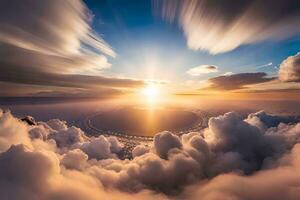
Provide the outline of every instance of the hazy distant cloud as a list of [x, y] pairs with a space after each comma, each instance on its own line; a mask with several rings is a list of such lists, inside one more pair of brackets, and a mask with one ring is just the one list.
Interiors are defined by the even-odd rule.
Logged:
[[218, 72], [218, 70], [217, 66], [211, 65], [202, 65], [195, 67], [188, 70], [186, 73], [192, 76], [199, 76], [203, 74], [213, 73]]
[[212, 78], [211, 78], [207, 81], [211, 84], [210, 85], [207, 89], [226, 90], [230, 90], [241, 89], [249, 85], [267, 82], [276, 79], [272, 77], [267, 77], [266, 78], [267, 74], [262, 72], [257, 72], [259, 73], [242, 73], [229, 75], [225, 75]]
[[167, 21], [172, 22], [176, 19], [186, 35], [188, 47], [194, 50], [204, 50], [214, 54], [230, 51], [244, 44], [251, 44], [267, 40], [279, 40], [287, 38], [300, 33], [299, 23], [300, 21], [300, 3], [296, 0], [266, 0], [262, 1], [256, 0], [247, 0], [241, 1], [231, 0], [227, 1], [211, 0], [194, 0], [190, 1], [180, 0], [164, 0], [162, 3], [156, 0], [155, 9], [161, 10], [162, 17]]
[[[99, 86], [95, 85], [94, 87], [86, 88], [78, 88], [68, 87], [52, 86], [36, 85], [20, 84], [4, 82], [0, 82], [0, 86], [1, 90], [0, 93], [0, 97], [49, 97], [58, 100], [62, 100], [66, 99], [71, 100], [79, 100], [83, 98], [89, 99], [100, 98], [108, 98], [115, 97], [121, 95], [125, 93], [121, 87], [125, 87], [120, 84], [120, 88], [111, 88], [111, 84], [109, 87], [105, 87], [105, 85], [99, 87]], [[136, 87], [133, 83], [132, 85], [127, 85], [127, 87]], [[139, 87], [138, 80], [136, 86]], [[125, 82], [124, 83], [126, 86]]]
[[23, 96], [38, 97], [56, 97], [67, 98], [71, 98], [74, 100], [84, 98], [108, 98], [121, 95], [125, 93], [118, 89], [108, 88], [80, 89], [75, 89], [71, 88], [71, 89], [64, 88], [63, 90], [48, 90], [31, 93], [28, 93]]
[[19, 70], [16, 68], [10, 67], [12, 68], [7, 70], [0, 74], [0, 81], [15, 83], [26, 84], [40, 85], [49, 86], [74, 87], [81, 88], [94, 88], [102, 86], [119, 87], [134, 87], [143, 85], [143, 81], [123, 78], [114, 78], [99, 76], [88, 75], [72, 74], [68, 74], [48, 73], [36, 71]]
[[294, 93], [292, 92], [299, 93], [300, 95], [299, 91], [300, 93], [300, 88], [298, 87], [286, 87], [288, 88], [276, 89], [250, 89], [245, 91], [241, 91], [241, 93], [268, 93], [279, 93], [277, 94], [284, 93]]
[[[113, 88], [129, 88], [140, 87], [145, 84], [143, 81], [139, 80], [98, 76], [89, 75], [71, 74], [67, 74], [55, 73], [39, 71], [33, 69], [31, 70], [27, 68], [21, 68], [18, 66], [7, 65], [3, 65], [0, 70], [1, 70], [0, 77], [0, 85], [3, 86], [2, 90], [0, 94], [7, 94], [12, 97], [15, 89], [16, 96], [19, 94], [27, 96], [31, 94], [52, 90], [61, 91], [58, 93], [69, 93], [71, 96], [77, 93], [85, 96], [93, 93], [89, 90], [94, 89], [94, 95], [99, 95], [99, 92], [106, 92], [117, 91]], [[29, 86], [31, 85], [35, 85], [39, 87], [37, 87]], [[74, 88], [72, 92], [70, 88]], [[20, 87], [24, 88], [21, 91]], [[57, 88], [62, 87], [62, 90]], [[106, 90], [101, 88], [106, 87]]]
[[279, 73], [279, 78], [281, 81], [288, 82], [300, 82], [300, 53], [295, 54], [297, 55], [291, 56], [290, 56], [281, 63]]

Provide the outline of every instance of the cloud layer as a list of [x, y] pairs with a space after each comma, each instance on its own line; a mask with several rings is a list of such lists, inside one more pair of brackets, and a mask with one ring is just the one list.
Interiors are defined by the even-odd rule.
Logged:
[[182, 28], [187, 39], [187, 43], [190, 48], [196, 50], [204, 50], [214, 54], [230, 51], [242, 45], [255, 43], [267, 40], [281, 40], [299, 34], [300, 30], [299, 26], [300, 18], [299, 12], [300, 8], [299, 3], [295, 0], [279, 0], [275, 1], [269, 0], [262, 1], [256, 0], [250, 0], [238, 1], [232, 0], [228, 1], [208, 0], [193, 0], [189, 1], [179, 0], [165, 0], [163, 1], [157, 1], [155, 8], [160, 10], [163, 18], [167, 21], [172, 22], [176, 19]]
[[134, 148], [132, 160], [121, 160], [118, 155], [122, 152], [124, 145], [114, 137], [106, 137], [102, 136], [90, 137], [76, 127], [68, 127], [66, 122], [56, 119], [30, 126], [16, 118], [9, 112], [0, 111], [0, 194], [3, 199], [74, 199], [78, 200], [106, 198], [113, 199], [196, 199], [200, 196], [204, 199], [259, 199], [297, 199], [300, 187], [300, 177], [295, 173], [299, 167], [299, 148], [300, 124], [298, 118], [270, 115], [262, 111], [250, 114], [244, 119], [235, 113], [231, 112], [209, 119], [209, 127], [199, 132], [193, 132], [179, 136], [167, 131], [159, 133], [154, 137], [154, 141], [146, 146], [141, 144]]

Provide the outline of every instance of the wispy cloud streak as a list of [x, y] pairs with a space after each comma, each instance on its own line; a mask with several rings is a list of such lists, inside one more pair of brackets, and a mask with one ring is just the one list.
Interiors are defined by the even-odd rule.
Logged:
[[263, 1], [253, 0], [236, 1], [236, 0], [223, 1], [213, 0], [164, 0], [156, 3], [156, 9], [160, 9], [163, 19], [169, 22], [177, 20], [180, 26], [183, 30], [187, 39], [187, 43], [190, 48], [194, 50], [204, 50], [214, 54], [230, 51], [242, 45], [255, 43], [266, 40], [279, 40], [287, 38], [300, 33], [299, 23], [300, 21], [300, 4], [295, 0], [280, 0], [276, 1], [268, 0]]

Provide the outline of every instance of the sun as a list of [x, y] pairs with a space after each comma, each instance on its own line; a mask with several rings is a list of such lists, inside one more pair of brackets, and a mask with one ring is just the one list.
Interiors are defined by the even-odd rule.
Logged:
[[158, 100], [159, 94], [159, 88], [156, 86], [152, 84], [147, 85], [145, 88], [143, 88], [141, 92], [145, 99], [149, 102], [154, 102]]

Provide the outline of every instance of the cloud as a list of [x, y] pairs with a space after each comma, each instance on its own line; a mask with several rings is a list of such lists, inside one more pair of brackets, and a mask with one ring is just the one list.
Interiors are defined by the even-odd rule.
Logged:
[[[3, 97], [31, 97], [34, 101], [34, 96], [36, 99], [41, 98], [48, 97], [48, 100], [57, 98], [59, 100], [67, 99], [71, 100], [86, 99], [92, 99], [109, 98], [122, 95], [126, 92], [122, 89], [137, 88], [143, 86], [144, 82], [139, 80], [123, 79], [106, 78], [102, 79], [97, 76], [94, 83], [92, 83], [93, 76], [90, 76], [91, 80], [82, 82], [80, 82], [81, 77], [77, 82], [68, 81], [70, 82], [62, 85], [66, 86], [54, 86], [57, 84], [50, 86], [46, 84], [42, 85], [18, 84], [16, 83], [0, 82], [0, 89], [1, 87], [0, 96]], [[67, 80], [61, 80], [61, 84], [62, 83]]]
[[84, 169], [87, 163], [88, 157], [88, 155], [83, 152], [83, 151], [79, 149], [75, 149], [67, 152], [63, 157], [61, 161], [61, 164], [67, 168], [69, 169], [73, 169], [80, 170]]
[[[1, 188], [0, 192], [2, 197], [5, 199], [38, 199], [42, 192], [46, 193], [49, 187], [49, 180], [53, 174], [57, 174], [59, 172], [58, 159], [46, 153], [40, 152], [32, 152], [28, 150], [22, 145], [18, 145], [16, 146], [11, 146], [7, 151], [0, 154], [0, 160]], [[33, 166], [35, 166], [33, 171]]]
[[[63, 2], [56, 0], [48, 0], [42, 3], [37, 1], [26, 0], [21, 4], [16, 0], [10, 1], [6, 0], [2, 2], [0, 20], [1, 27], [0, 36], [0, 41], [5, 44], [9, 44], [24, 50], [30, 50], [48, 55], [64, 54], [75, 55], [82, 55], [78, 54], [82, 44], [91, 47], [108, 55], [115, 56], [115, 52], [111, 48], [104, 40], [93, 32], [89, 24], [92, 19], [92, 15], [84, 3], [79, 0], [72, 1], [68, 0]], [[93, 54], [81, 54], [89, 56]]]
[[13, 146], [8, 150], [0, 154], [0, 173], [1, 177], [0, 182], [1, 189], [0, 190], [1, 197], [4, 199], [19, 199], [30, 200], [41, 199], [45, 200], [70, 199], [78, 200], [91, 199], [127, 199], [156, 199], [154, 198], [168, 199], [162, 195], [156, 194], [145, 191], [134, 194], [129, 194], [118, 191], [112, 190], [108, 192], [104, 190], [104, 189], [98, 181], [91, 176], [87, 175], [82, 172], [61, 168], [59, 157], [54, 153], [46, 151], [32, 151], [21, 145]]
[[13, 144], [18, 144], [22, 143], [25, 144], [30, 147], [32, 146], [28, 134], [28, 129], [25, 123], [19, 123], [18, 119], [14, 118], [11, 114], [10, 112], [3, 112], [0, 108], [0, 119], [1, 117], [0, 124], [0, 135], [0, 151], [5, 151]]
[[73, 142], [74, 146], [72, 147], [81, 149], [84, 152], [89, 156], [89, 158], [103, 159], [108, 158], [113, 158], [117, 157], [116, 153], [118, 153], [122, 150], [123, 146], [115, 137], [108, 137], [100, 136], [96, 138], [91, 138], [91, 140], [86, 142], [74, 144], [77, 142]]
[[[61, 2], [56, 0], [52, 1], [47, 1], [43, 3], [27, 0], [21, 6], [17, 0], [9, 1], [5, 0], [1, 9], [0, 21], [1, 27], [0, 35], [1, 51], [1, 63], [7, 65], [18, 67], [25, 70], [33, 70], [45, 72], [73, 72], [78, 70], [99, 69], [109, 67], [106, 57], [101, 54], [102, 51], [112, 56], [116, 55], [106, 42], [103, 39], [93, 33], [89, 23], [91, 20], [91, 13], [82, 1], [78, 0]], [[96, 51], [84, 49], [83, 46], [88, 46]]]
[[281, 164], [277, 167], [272, 169], [262, 171], [251, 176], [241, 176], [235, 173], [227, 174], [217, 177], [207, 182], [188, 188], [182, 196], [183, 199], [197, 200], [200, 195], [202, 200], [233, 199], [239, 200], [246, 199], [260, 200], [269, 199], [279, 200], [282, 199], [296, 199], [300, 198], [299, 193], [300, 186], [299, 181], [300, 178], [297, 172], [299, 171], [299, 153], [300, 147], [298, 143], [285, 158], [288, 160], [288, 164]]
[[67, 88], [63, 88], [62, 92], [61, 90], [56, 91], [54, 90], [44, 91], [40, 91], [29, 93], [25, 93], [25, 95], [28, 95], [32, 97], [50, 97], [70, 98], [76, 99], [89, 98], [101, 98], [116, 96], [123, 94], [123, 92], [117, 89], [110, 88], [106, 88], [86, 89], [73, 89], [73, 88], [68, 90]]
[[1, 3], [0, 14], [0, 81], [9, 84], [30, 85], [44, 87], [66, 87], [79, 88], [112, 87], [134, 87], [143, 83], [137, 80], [107, 77], [99, 75], [102, 70], [111, 66], [107, 57], [115, 57], [116, 53], [100, 36], [93, 31], [91, 26], [92, 18], [91, 12], [81, 0], [68, 0], [64, 1], [54, 0], [47, 0], [43, 3], [36, 1], [26, 0], [21, 4], [16, 0], [5, 0]]
[[168, 153], [170, 149], [175, 148], [181, 149], [182, 143], [181, 145], [180, 139], [179, 137], [171, 133], [166, 131], [156, 135], [154, 138], [154, 145], [157, 153], [160, 157], [165, 158], [166, 158]]
[[279, 116], [269, 115], [266, 113], [262, 111], [254, 113], [252, 113], [248, 115], [247, 119], [245, 119], [246, 122], [259, 128], [264, 131], [265, 131], [269, 128], [273, 127], [277, 127], [280, 123], [284, 123], [286, 124], [291, 123], [295, 123], [298, 121], [297, 118], [284, 116]]
[[139, 156], [144, 155], [144, 154], [149, 152], [150, 150], [149, 148], [144, 145], [138, 145], [132, 150], [132, 154], [133, 158]]
[[232, 72], [226, 72], [222, 75], [225, 76], [229, 76], [235, 74]]
[[256, 71], [262, 72], [277, 73], [279, 68], [279, 66], [277, 65], [273, 65], [275, 64], [271, 62], [263, 65], [261, 65], [256, 67]]
[[300, 53], [295, 54], [297, 55], [291, 56], [290, 56], [286, 59], [280, 64], [279, 75], [279, 80], [283, 81], [284, 82], [299, 82], [300, 80]]
[[259, 90], [251, 89], [244, 92], [246, 93], [278, 93], [276, 94], [285, 93], [298, 93], [300, 90], [300, 88], [296, 87], [287, 87], [289, 88], [277, 89], [263, 89]]
[[[75, 74], [66, 74], [48, 73], [29, 71], [25, 71], [18, 73], [23, 76], [17, 76], [18, 69], [16, 67], [15, 71], [8, 71], [4, 74], [0, 74], [0, 80], [3, 81], [22, 84], [31, 84], [36, 85], [64, 87], [85, 88], [94, 88], [103, 86], [110, 87], [108, 86], [115, 87], [124, 87], [122, 88], [131, 87], [136, 87], [144, 85], [143, 81], [123, 78], [112, 78], [100, 76], [87, 75]], [[14, 69], [9, 69], [12, 70]]]
[[[288, 125], [288, 123], [295, 123], [290, 118], [283, 118], [280, 126], [276, 123], [278, 116], [271, 116], [261, 112], [252, 115], [246, 120], [234, 113], [228, 113], [223, 116], [216, 117], [209, 120], [209, 128], [201, 133], [191, 133], [183, 135], [181, 138], [169, 132], [164, 132], [158, 133], [155, 137], [153, 147], [150, 151], [143, 151], [140, 156], [135, 156], [131, 162], [124, 162], [120, 161], [116, 162], [111, 161], [101, 163], [102, 169], [93, 170], [93, 174], [103, 181], [104, 185], [111, 187], [117, 187], [123, 190], [136, 191], [146, 187], [161, 191], [167, 193], [178, 193], [182, 187], [193, 184], [200, 180], [217, 176], [224, 173], [231, 172], [239, 172], [250, 175], [258, 170], [263, 169], [267, 161], [276, 160], [277, 155], [282, 155], [296, 143], [299, 129], [294, 125]], [[263, 124], [268, 117], [268, 121], [265, 125], [266, 129], [261, 129], [261, 124]], [[277, 131], [285, 129], [284, 134]], [[106, 175], [107, 171], [110, 171], [110, 175]], [[152, 174], [158, 175], [153, 178]], [[294, 131], [286, 131], [290, 130], [294, 129]]]
[[255, 67], [260, 68], [271, 66], [274, 64], [271, 62], [261, 65]]
[[224, 90], [232, 90], [241, 89], [249, 85], [250, 85], [267, 82], [274, 80], [276, 78], [271, 77], [267, 77], [266, 78], [267, 74], [263, 72], [259, 72], [255, 73], [242, 73], [229, 75], [225, 75], [212, 78], [209, 79], [210, 86], [207, 87], [207, 89]]
[[200, 66], [189, 69], [186, 73], [192, 76], [199, 76], [203, 74], [213, 73], [218, 72], [218, 68], [216, 66], [210, 65], [200, 65]]
[[155, 136], [154, 141], [146, 146], [138, 145], [135, 149], [135, 156], [132, 160], [118, 158], [117, 153], [121, 150], [123, 145], [114, 137], [90, 137], [76, 127], [70, 127], [63, 121], [56, 119], [30, 126], [14, 117], [11, 113], [0, 111], [0, 194], [3, 199], [41, 199], [45, 200], [64, 199], [73, 199], [77, 200], [90, 199], [195, 199], [201, 198], [206, 199], [259, 199], [293, 199], [298, 196], [299, 178], [296, 173], [300, 166], [299, 151], [300, 121], [295, 117], [290, 117], [271, 115], [262, 111], [251, 114], [244, 118], [233, 112], [210, 118], [207, 128], [198, 132], [192, 132], [179, 136], [167, 131], [159, 133]]
[[300, 17], [299, 13], [300, 7], [297, 1], [293, 0], [279, 0], [275, 2], [270, 0], [265, 1], [253, 0], [248, 0], [236, 2], [235, 0], [221, 2], [216, 0], [196, 0], [190, 1], [174, 0], [165, 0], [161, 2], [156, 0], [155, 9], [161, 11], [161, 15], [166, 21], [171, 22], [177, 20], [180, 26], [183, 30], [187, 40], [188, 47], [194, 50], [204, 50], [214, 54], [226, 52], [233, 50], [242, 45], [251, 44], [267, 40], [282, 40], [293, 36], [299, 34], [300, 30], [299, 25]]

